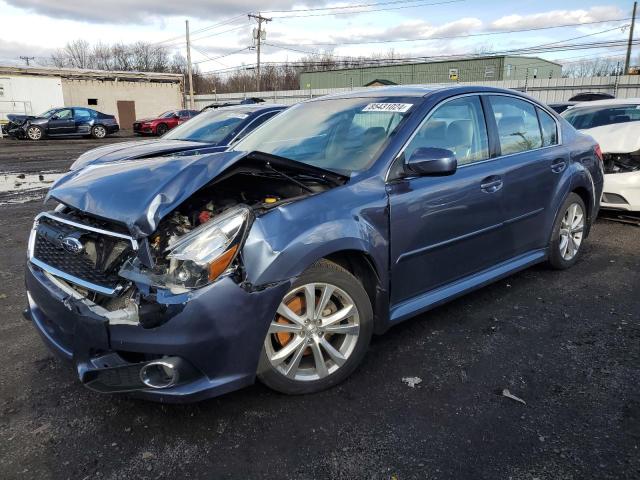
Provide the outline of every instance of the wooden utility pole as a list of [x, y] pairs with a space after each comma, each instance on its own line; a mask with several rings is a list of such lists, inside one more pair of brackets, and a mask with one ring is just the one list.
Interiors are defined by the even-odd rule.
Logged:
[[263, 35], [262, 22], [267, 23], [273, 19], [264, 17], [260, 13], [256, 14], [249, 14], [248, 17], [256, 19], [258, 23], [258, 27], [254, 31], [254, 37], [256, 41], [257, 62], [256, 81], [256, 91], [259, 92], [260, 90], [261, 76], [261, 66], [260, 62], [261, 50], [261, 43]]
[[189, 31], [189, 22], [190, 21], [186, 20], [186, 37], [187, 59], [187, 66], [189, 82], [189, 87], [190, 109], [194, 110], [195, 108], [193, 82], [192, 68], [191, 55], [190, 36]]
[[27, 66], [30, 66], [30, 62], [31, 60], [35, 60], [35, 57], [24, 56], [20, 56], [19, 58], [25, 61]]
[[632, 45], [634, 32], [635, 21], [637, 6], [637, 1], [634, 1], [632, 17], [630, 28], [629, 37], [626, 55], [625, 65], [625, 69], [624, 73], [628, 75], [631, 65], [630, 66]]

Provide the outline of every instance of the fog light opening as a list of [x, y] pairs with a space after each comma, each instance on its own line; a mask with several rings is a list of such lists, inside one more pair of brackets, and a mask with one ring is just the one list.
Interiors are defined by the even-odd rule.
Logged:
[[143, 384], [151, 388], [158, 389], [168, 388], [177, 384], [179, 380], [179, 373], [177, 367], [173, 363], [165, 361], [153, 361], [143, 366], [140, 371], [140, 378]]

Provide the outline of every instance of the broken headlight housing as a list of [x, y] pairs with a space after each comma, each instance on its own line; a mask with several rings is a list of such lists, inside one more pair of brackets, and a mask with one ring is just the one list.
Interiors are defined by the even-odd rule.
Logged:
[[240, 206], [228, 210], [221, 215], [209, 221], [180, 237], [166, 249], [169, 266], [168, 274], [171, 278], [171, 283], [189, 288], [197, 288], [212, 282], [228, 269], [237, 256], [245, 239], [252, 216], [251, 210], [245, 206]]
[[238, 206], [228, 210], [219, 216], [199, 226], [188, 233], [179, 237], [164, 250], [166, 262], [153, 268], [144, 267], [137, 258], [124, 264], [119, 273], [124, 278], [159, 288], [166, 288], [175, 293], [202, 287], [212, 282], [229, 269], [240, 252], [253, 218], [252, 211], [246, 206]]

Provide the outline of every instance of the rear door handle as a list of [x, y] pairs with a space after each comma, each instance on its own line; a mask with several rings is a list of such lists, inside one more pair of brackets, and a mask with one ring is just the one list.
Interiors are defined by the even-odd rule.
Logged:
[[486, 193], [494, 193], [498, 191], [502, 188], [503, 184], [502, 179], [498, 176], [492, 176], [485, 178], [482, 182], [480, 186], [482, 191]]
[[551, 164], [551, 168], [552, 172], [556, 173], [560, 173], [564, 171], [565, 169], [567, 164], [565, 160], [561, 158], [557, 159], [555, 159]]

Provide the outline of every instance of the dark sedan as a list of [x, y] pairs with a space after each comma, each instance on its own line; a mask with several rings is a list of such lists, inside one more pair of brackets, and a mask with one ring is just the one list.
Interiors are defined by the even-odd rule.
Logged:
[[541, 102], [513, 91], [484, 87], [456, 86], [442, 88], [384, 87], [312, 100], [293, 106], [241, 140], [228, 151], [186, 158], [166, 157], [107, 164], [66, 174], [52, 188], [48, 196], [61, 204], [36, 218], [29, 242], [26, 277], [28, 314], [47, 345], [75, 364], [73, 369], [85, 385], [100, 392], [125, 392], [160, 401], [192, 401], [226, 393], [251, 384], [256, 377], [271, 388], [289, 394], [315, 393], [344, 381], [365, 358], [372, 335], [469, 292], [542, 261], [559, 270], [573, 266], [585, 252], [584, 244], [598, 210], [603, 182], [602, 157], [596, 141], [580, 133]]
[[88, 136], [98, 139], [104, 138], [108, 135], [119, 131], [119, 126], [114, 116], [102, 113], [95, 110], [83, 107], [66, 107], [51, 109], [38, 116], [14, 115], [7, 115], [9, 123], [6, 127], [7, 133], [11, 136], [37, 141], [47, 137]]
[[89, 151], [81, 155], [71, 166], [71, 170], [75, 170], [90, 164], [101, 163], [140, 158], [145, 158], [168, 155], [190, 155], [210, 153], [223, 151], [287, 107], [283, 105], [266, 104], [229, 107], [204, 112], [190, 121], [179, 126], [160, 139], [136, 140], [128, 142], [110, 144]]

